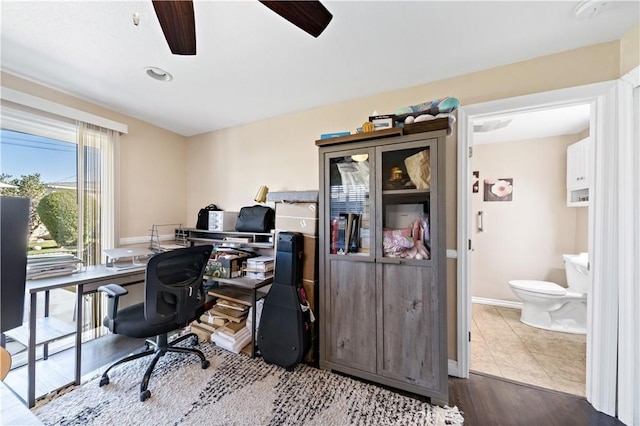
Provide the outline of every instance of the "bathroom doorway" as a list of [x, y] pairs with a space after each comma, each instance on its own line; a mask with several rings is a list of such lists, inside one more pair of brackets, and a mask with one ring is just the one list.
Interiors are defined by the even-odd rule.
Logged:
[[[470, 159], [473, 172], [471, 207], [473, 213], [470, 292], [472, 301], [470, 370], [585, 397], [586, 335], [547, 330], [524, 324], [520, 321], [521, 300], [515, 295], [508, 284], [510, 280], [534, 280], [551, 282], [567, 287], [563, 254], [575, 254], [588, 251], [588, 201], [567, 203], [567, 149], [590, 135], [590, 107], [589, 103], [537, 111], [487, 117], [474, 121], [473, 155]], [[579, 320], [586, 326], [586, 315]]]

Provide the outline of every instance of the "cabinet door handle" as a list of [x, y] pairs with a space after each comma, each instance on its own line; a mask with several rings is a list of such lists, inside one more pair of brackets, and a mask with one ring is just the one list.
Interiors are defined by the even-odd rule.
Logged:
[[484, 214], [483, 211], [478, 211], [477, 216], [477, 231], [480, 232], [484, 232], [483, 217]]
[[384, 257], [378, 260], [379, 263], [396, 264], [400, 264], [402, 263], [402, 259], [398, 257]]

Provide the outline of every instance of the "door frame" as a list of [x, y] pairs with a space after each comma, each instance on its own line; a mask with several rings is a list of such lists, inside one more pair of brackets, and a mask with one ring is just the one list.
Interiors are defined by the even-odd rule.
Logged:
[[[457, 259], [457, 370], [449, 373], [464, 378], [469, 377], [471, 316], [471, 259], [473, 214], [471, 208], [472, 162], [469, 157], [473, 147], [473, 121], [499, 115], [538, 111], [587, 103], [591, 105], [590, 132], [594, 141], [590, 148], [590, 168], [594, 177], [589, 203], [589, 235], [589, 253], [592, 270], [590, 277], [591, 296], [588, 306], [589, 317], [587, 326], [587, 379], [586, 390], [587, 398], [597, 409], [615, 417], [617, 337], [618, 305], [616, 284], [593, 287], [593, 276], [600, 282], [615, 282], [615, 269], [604, 262], [607, 258], [602, 242], [612, 244], [603, 232], [606, 221], [616, 220], [615, 214], [605, 211], [603, 204], [608, 197], [601, 195], [615, 183], [613, 176], [603, 175], [605, 165], [611, 167], [608, 151], [603, 149], [607, 141], [617, 140], [617, 103], [616, 80], [463, 106], [458, 109], [457, 156], [458, 183], [457, 196], [458, 209], [457, 222]], [[599, 242], [596, 246], [594, 240]]]

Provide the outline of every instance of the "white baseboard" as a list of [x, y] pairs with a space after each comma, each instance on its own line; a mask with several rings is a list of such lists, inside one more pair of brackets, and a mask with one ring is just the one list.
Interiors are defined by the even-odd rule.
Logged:
[[150, 238], [149, 236], [145, 236], [143, 237], [134, 237], [120, 238], [119, 241], [119, 246], [126, 246], [128, 245], [148, 243], [150, 242]]
[[448, 375], [450, 376], [462, 378], [464, 377], [462, 376], [458, 365], [458, 361], [449, 359], [448, 362]]
[[[132, 237], [120, 238], [119, 243], [120, 246], [124, 246], [138, 244], [150, 244], [151, 236], [140, 236], [138, 237]], [[166, 234], [164, 235], [159, 235], [160, 241], [175, 241], [175, 235], [171, 234]]]
[[486, 298], [476, 297], [472, 297], [472, 303], [482, 304], [494, 306], [511, 308], [518, 309], [522, 309], [522, 303], [520, 302], [509, 301], [503, 300]]

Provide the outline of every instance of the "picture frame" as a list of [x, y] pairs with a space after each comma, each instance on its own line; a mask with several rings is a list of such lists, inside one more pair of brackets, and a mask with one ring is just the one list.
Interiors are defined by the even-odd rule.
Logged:
[[508, 202], [513, 200], [513, 178], [501, 178], [495, 179], [484, 179], [484, 201]]
[[377, 115], [375, 116], [370, 116], [369, 121], [374, 125], [374, 131], [393, 128], [395, 125], [395, 121], [396, 115]]
[[473, 171], [472, 188], [472, 192], [474, 193], [478, 193], [479, 191], [479, 171]]

